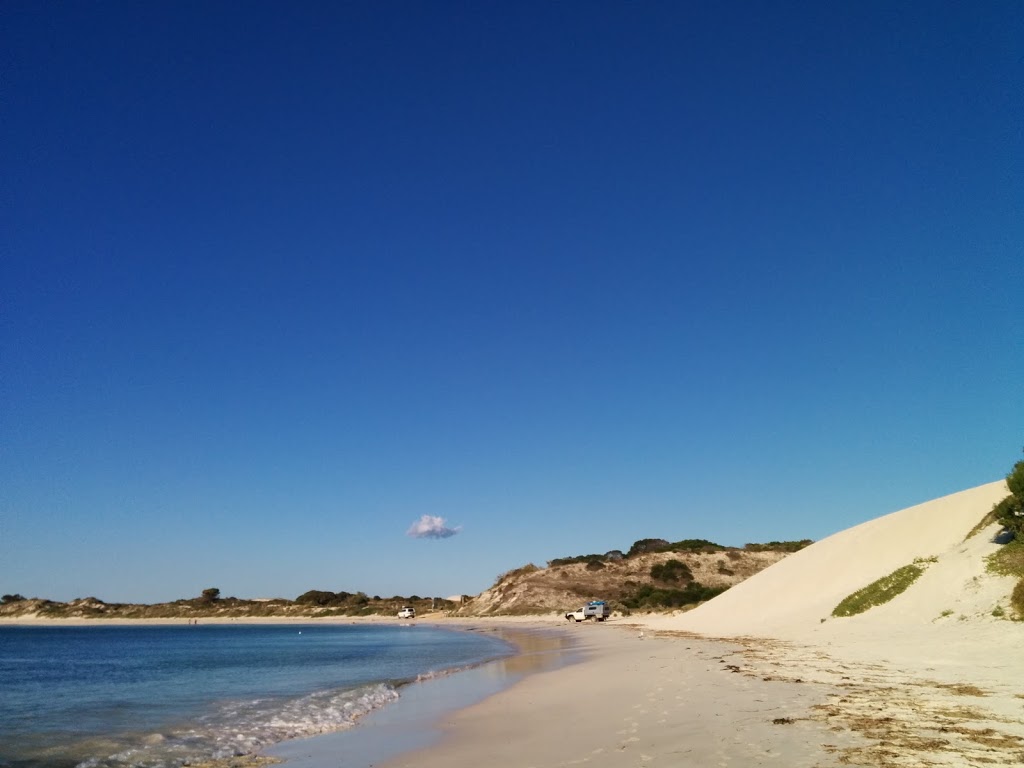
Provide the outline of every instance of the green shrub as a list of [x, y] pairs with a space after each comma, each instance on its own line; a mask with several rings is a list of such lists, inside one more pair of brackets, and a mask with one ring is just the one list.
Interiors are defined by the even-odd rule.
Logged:
[[836, 617], [847, 617], [863, 613], [871, 608], [887, 603], [910, 587], [920, 576], [923, 572], [926, 561], [917, 561], [913, 564], [904, 566], [844, 598], [831, 613]]
[[594, 571], [601, 570], [605, 568], [605, 566], [603, 562], [599, 560], [591, 560], [587, 562], [586, 569], [588, 571]]
[[701, 552], [715, 552], [725, 550], [723, 546], [711, 541], [702, 539], [688, 539], [671, 543], [668, 548], [672, 552], [686, 552], [690, 551]]
[[795, 541], [774, 541], [763, 543], [748, 543], [744, 545], [744, 549], [751, 552], [770, 551], [795, 552], [808, 546], [814, 542], [810, 539]]
[[651, 584], [642, 585], [630, 596], [621, 601], [629, 609], [641, 609], [676, 608], [701, 602], [708, 600], [726, 591], [727, 587], [706, 587], [696, 582], [692, 582], [683, 589], [667, 589], [659, 588]]
[[548, 561], [548, 567], [553, 567], [578, 563], [604, 562], [607, 558], [607, 555], [593, 554], [574, 556], [569, 557], [557, 558]]
[[693, 581], [693, 575], [689, 567], [684, 563], [674, 558], [663, 563], [654, 565], [650, 570], [651, 578], [657, 581], [673, 583], [678, 583], [682, 581]]
[[1001, 575], [1024, 577], [1024, 538], [1017, 538], [1002, 546], [987, 558], [987, 571]]
[[343, 603], [348, 594], [339, 595], [330, 591], [310, 590], [296, 597], [295, 602], [300, 605], [327, 606], [339, 605]]
[[636, 555], [643, 554], [669, 551], [669, 542], [663, 539], [649, 538], [645, 539], [637, 540], [630, 548], [626, 554], [626, 557], [632, 557]]
[[1022, 577], [1015, 586], [1011, 594], [1010, 602], [1016, 613], [1019, 618], [1024, 618], [1024, 577]]
[[1011, 494], [999, 502], [993, 507], [992, 513], [1001, 524], [1016, 536], [1024, 536], [1024, 461], [1018, 461], [1006, 477], [1006, 484]]
[[1008, 530], [1016, 536], [1024, 534], [1024, 504], [1020, 498], [1011, 494], [994, 505], [990, 515]]

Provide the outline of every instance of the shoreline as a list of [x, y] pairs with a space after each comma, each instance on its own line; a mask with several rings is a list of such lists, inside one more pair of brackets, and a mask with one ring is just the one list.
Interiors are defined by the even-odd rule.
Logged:
[[516, 647], [515, 654], [438, 677], [403, 685], [400, 699], [364, 716], [351, 728], [278, 743], [259, 753], [259, 757], [281, 760], [290, 768], [335, 768], [343, 755], [343, 768], [367, 768], [384, 764], [403, 755], [414, 755], [438, 742], [442, 736], [441, 725], [459, 712], [495, 696], [499, 696], [529, 677], [579, 663], [582, 651], [569, 633], [559, 626], [535, 620], [517, 620], [510, 622], [491, 622], [487, 620], [459, 620], [459, 627], [447, 622], [423, 622], [435, 628], [464, 632], [479, 632], [497, 636]]
[[[595, 768], [618, 768], [627, 764], [650, 766], [777, 766], [783, 768], [837, 765], [836, 751], [860, 746], [863, 738], [851, 732], [837, 733], [809, 716], [813, 708], [827, 703], [830, 686], [783, 679], [774, 680], [734, 673], [744, 650], [743, 643], [733, 640], [663, 634], [644, 626], [642, 621], [622, 619], [615, 622], [575, 624], [562, 632], [579, 640], [580, 662], [526, 677], [511, 687], [443, 718], [438, 741], [388, 759], [379, 768], [449, 768], [453, 765], [488, 765], [496, 768], [555, 767], [584, 763]], [[328, 768], [326, 760], [300, 768]]]
[[[486, 764], [495, 768], [558, 768], [587, 762], [589, 768], [619, 768], [628, 763], [650, 768], [704, 768], [708, 766], [754, 766], [824, 768], [843, 765], [906, 767], [965, 763], [1014, 766], [1024, 764], [1024, 688], [1020, 655], [1006, 656], [1008, 639], [1024, 639], [1024, 627], [1005, 621], [933, 621], [928, 633], [895, 623], [849, 619], [825, 622], [791, 636], [723, 636], [680, 628], [681, 614], [653, 614], [574, 624], [556, 616], [418, 618], [414, 622], [457, 631], [533, 634], [561, 638], [563, 661], [549, 669], [528, 669], [530, 651], [519, 644], [504, 664], [527, 665], [527, 673], [514, 679], [484, 680], [495, 663], [410, 685], [400, 701], [366, 715], [354, 728], [280, 743], [254, 757], [254, 762], [284, 758], [292, 768], [428, 768]], [[397, 621], [390, 617], [331, 617], [319, 620], [291, 618], [272, 622], [230, 620], [210, 623], [387, 624]], [[31, 622], [35, 626], [111, 625], [110, 620], [43, 620]]]

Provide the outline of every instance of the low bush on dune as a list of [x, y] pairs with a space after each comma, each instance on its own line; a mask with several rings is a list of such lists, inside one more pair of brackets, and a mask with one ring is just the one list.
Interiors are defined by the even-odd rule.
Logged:
[[1024, 578], [1022, 578], [1016, 585], [1011, 595], [1010, 601], [1012, 606], [1016, 613], [1017, 618], [1024, 619]]
[[697, 582], [692, 582], [683, 589], [669, 589], [659, 588], [651, 584], [640, 585], [633, 594], [623, 599], [622, 603], [629, 609], [648, 609], [679, 608], [688, 605], [692, 605], [709, 600], [725, 591], [729, 587], [706, 587]]
[[675, 559], [671, 559], [663, 563], [655, 565], [650, 569], [650, 575], [653, 580], [671, 583], [676, 583], [693, 580], [693, 575], [691, 569], [684, 563]]
[[929, 560], [917, 560], [912, 564], [904, 566], [844, 598], [831, 613], [835, 617], [849, 617], [865, 612], [871, 608], [887, 603], [910, 587], [920, 577], [929, 561], [934, 561], [933, 557]]
[[987, 558], [987, 570], [992, 573], [1005, 576], [1016, 576], [1024, 579], [1024, 538], [1017, 538], [1001, 547]]
[[748, 543], [744, 545], [744, 550], [752, 552], [775, 551], [789, 552], [792, 553], [804, 548], [812, 544], [814, 540], [808, 539], [796, 541], [774, 541], [763, 543]]
[[996, 504], [985, 519], [994, 518], [1013, 536], [1017, 538], [1024, 538], [1024, 461], [1018, 461], [1005, 478], [1010, 494]]
[[1001, 524], [1011, 540], [988, 558], [988, 570], [1003, 575], [1017, 576], [1019, 580], [1013, 590], [1010, 601], [1019, 618], [1024, 619], [1024, 461], [1018, 461], [1005, 478], [1010, 494], [995, 505], [983, 522], [994, 520]]
[[988, 557], [987, 562], [987, 570], [993, 573], [1006, 576], [1014, 576], [1019, 579], [1011, 594], [1010, 602], [1018, 618], [1024, 619], [1024, 537], [1018, 536]]

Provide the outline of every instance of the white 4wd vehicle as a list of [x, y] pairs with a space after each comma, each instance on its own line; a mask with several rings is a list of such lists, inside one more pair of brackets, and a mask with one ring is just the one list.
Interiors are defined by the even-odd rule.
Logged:
[[415, 618], [415, 609], [411, 607], [402, 607], [398, 612], [397, 617], [401, 619], [410, 619]]
[[610, 616], [611, 610], [607, 604], [603, 601], [591, 601], [591, 602], [575, 611], [568, 612], [564, 615], [567, 620], [579, 622], [589, 619], [593, 619], [597, 621], [603, 621]]

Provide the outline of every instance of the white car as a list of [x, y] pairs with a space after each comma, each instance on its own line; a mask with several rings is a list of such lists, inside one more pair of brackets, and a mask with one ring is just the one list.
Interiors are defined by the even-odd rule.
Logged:
[[401, 619], [410, 619], [415, 618], [415, 609], [411, 607], [402, 607], [398, 612], [397, 616]]

